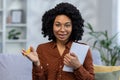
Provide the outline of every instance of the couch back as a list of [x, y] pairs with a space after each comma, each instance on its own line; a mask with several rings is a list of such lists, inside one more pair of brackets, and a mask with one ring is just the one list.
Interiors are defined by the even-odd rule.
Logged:
[[[20, 53], [18, 54], [7, 54], [3, 53], [5, 54], [0, 54], [0, 80], [32, 80], [32, 62]], [[102, 62], [101, 61], [99, 52], [95, 50], [92, 51], [93, 63], [97, 65], [102, 65]]]
[[25, 57], [20, 53], [21, 54], [0, 54], [0, 80], [32, 80], [32, 62]]

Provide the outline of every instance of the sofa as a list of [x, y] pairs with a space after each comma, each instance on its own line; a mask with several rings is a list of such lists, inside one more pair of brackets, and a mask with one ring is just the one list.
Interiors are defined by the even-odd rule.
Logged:
[[95, 80], [120, 80], [120, 66], [105, 66], [103, 65], [100, 57], [100, 53], [96, 50], [92, 50], [92, 54], [94, 66], [95, 78]]
[[21, 54], [9, 54], [5, 53], [7, 54], [0, 54], [0, 80], [32, 80], [32, 64], [30, 60], [29, 60], [24, 56], [20, 53]]
[[102, 66], [94, 65], [95, 79], [96, 80], [120, 80], [120, 66]]
[[[0, 80], [32, 80], [32, 62], [20, 53], [18, 54], [0, 54]], [[95, 80], [120, 80], [120, 66], [104, 66], [102, 65], [99, 53], [95, 51], [92, 51], [93, 60], [94, 64]]]

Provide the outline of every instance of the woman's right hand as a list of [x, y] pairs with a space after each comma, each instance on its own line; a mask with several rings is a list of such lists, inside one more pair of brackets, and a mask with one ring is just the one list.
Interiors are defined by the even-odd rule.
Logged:
[[37, 67], [38, 65], [39, 67], [40, 63], [37, 52], [36, 52], [32, 46], [30, 46], [30, 53], [27, 53], [26, 50], [23, 49], [22, 52], [22, 54], [32, 61]]

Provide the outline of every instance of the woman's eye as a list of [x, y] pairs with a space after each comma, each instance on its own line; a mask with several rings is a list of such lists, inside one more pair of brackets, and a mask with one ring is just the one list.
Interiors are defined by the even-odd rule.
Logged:
[[65, 27], [71, 27], [71, 25], [70, 24], [66, 24]]
[[60, 27], [60, 24], [54, 24], [58, 27]]

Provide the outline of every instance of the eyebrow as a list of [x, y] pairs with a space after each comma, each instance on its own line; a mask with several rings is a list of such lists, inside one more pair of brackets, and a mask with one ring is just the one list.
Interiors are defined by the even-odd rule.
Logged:
[[[59, 21], [55, 21], [55, 23], [61, 23]], [[71, 25], [71, 22], [67, 22], [64, 24], [66, 24], [70, 23]]]

